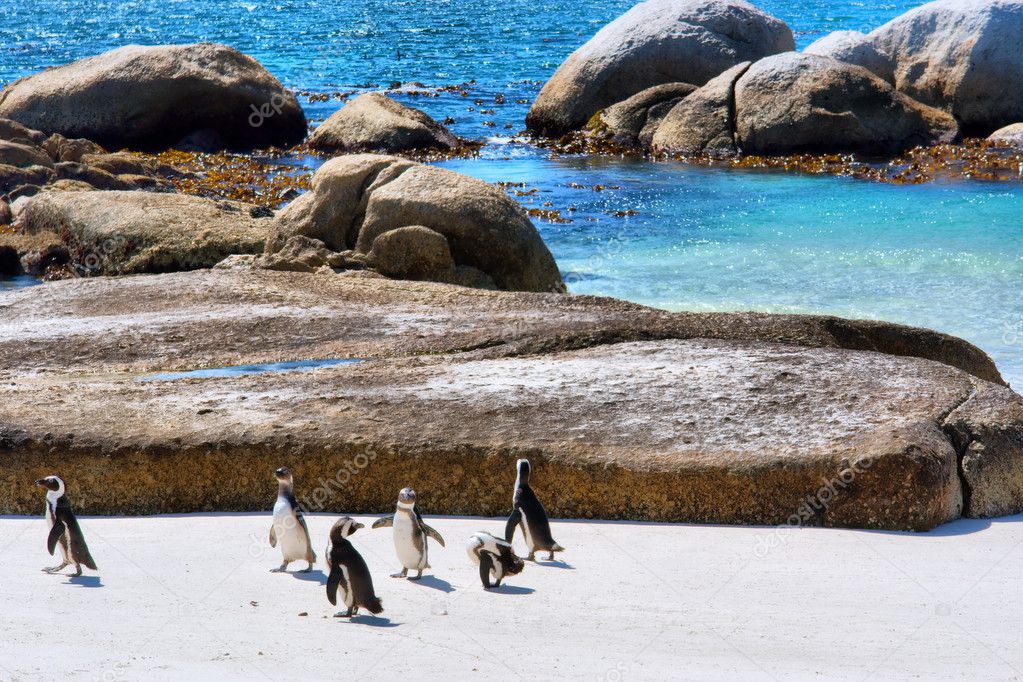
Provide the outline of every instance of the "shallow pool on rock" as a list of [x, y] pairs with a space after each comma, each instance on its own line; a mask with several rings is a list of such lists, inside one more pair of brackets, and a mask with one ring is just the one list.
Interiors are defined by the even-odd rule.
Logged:
[[42, 284], [42, 280], [25, 275], [7, 278], [0, 277], [0, 291], [10, 290], [24, 288], [37, 285]]
[[226, 378], [266, 373], [279, 373], [314, 370], [319, 368], [359, 363], [360, 359], [315, 359], [262, 364], [242, 365], [151, 374], [135, 379], [142, 382], [176, 380], [198, 378]]

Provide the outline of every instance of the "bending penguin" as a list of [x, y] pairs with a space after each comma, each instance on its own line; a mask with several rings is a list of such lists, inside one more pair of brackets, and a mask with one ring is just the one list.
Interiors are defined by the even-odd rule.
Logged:
[[329, 573], [326, 588], [327, 597], [332, 605], [337, 605], [337, 593], [340, 588], [347, 611], [335, 615], [338, 617], [350, 617], [357, 614], [359, 608], [364, 608], [374, 614], [383, 612], [382, 602], [375, 594], [371, 576], [367, 565], [363, 558], [347, 538], [364, 525], [346, 516], [338, 520], [331, 529], [329, 536], [329, 542], [326, 554]]
[[98, 570], [85, 541], [81, 528], [74, 514], [67, 495], [64, 481], [57, 476], [52, 475], [35, 481], [36, 485], [46, 488], [46, 499], [47, 503], [46, 514], [49, 526], [47, 549], [52, 556], [59, 544], [63, 562], [56, 567], [42, 569], [48, 573], [55, 573], [72, 564], [76, 567], [73, 576], [81, 576], [83, 565], [92, 570]]
[[273, 511], [273, 520], [269, 535], [270, 547], [277, 547], [279, 543], [283, 557], [282, 565], [270, 572], [285, 572], [290, 562], [303, 560], [308, 563], [308, 567], [300, 571], [304, 573], [312, 570], [316, 559], [303, 512], [294, 495], [293, 476], [288, 468], [282, 467], [275, 471], [275, 476], [278, 482], [278, 494]]
[[[372, 524], [372, 529], [393, 526], [393, 538], [396, 554], [403, 567], [401, 571], [390, 576], [396, 578], [403, 578], [408, 576], [409, 580], [419, 580], [422, 576], [423, 570], [430, 567], [428, 560], [428, 538], [433, 538], [443, 547], [445, 543], [439, 532], [426, 524], [416, 506], [416, 493], [411, 487], [405, 487], [399, 493], [396, 510], [393, 515], [382, 517]], [[415, 578], [408, 575], [408, 570], [417, 570]]]
[[[484, 589], [499, 587], [503, 578], [508, 575], [516, 575], [524, 569], [524, 561], [516, 555], [510, 543], [500, 539], [486, 532], [478, 532], [469, 537], [466, 547], [470, 559], [479, 566], [479, 573]], [[494, 582], [490, 583], [493, 576]]]
[[554, 561], [554, 552], [565, 550], [552, 537], [549, 520], [543, 506], [533, 491], [529, 483], [531, 468], [529, 461], [520, 458], [517, 462], [517, 475], [513, 497], [513, 510], [506, 524], [505, 537], [507, 542], [512, 543], [516, 526], [520, 526], [529, 552], [528, 557], [529, 561], [535, 561], [535, 553], [539, 551], [549, 552], [548, 560]]

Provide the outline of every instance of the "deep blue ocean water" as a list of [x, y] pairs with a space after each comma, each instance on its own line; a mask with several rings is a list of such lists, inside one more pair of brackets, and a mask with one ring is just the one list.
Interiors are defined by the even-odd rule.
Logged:
[[[475, 80], [467, 96], [399, 97], [439, 119], [451, 116], [456, 134], [490, 141], [479, 159], [448, 161], [445, 166], [491, 181], [525, 183], [520, 200], [529, 207], [558, 209], [571, 223], [536, 223], [575, 292], [612, 295], [669, 309], [785, 311], [884, 319], [933, 328], [968, 338], [992, 355], [1015, 388], [1023, 384], [1023, 183], [942, 182], [921, 186], [890, 186], [842, 178], [692, 167], [677, 163], [566, 157], [552, 159], [542, 151], [513, 140], [541, 83], [574, 48], [634, 3], [619, 0], [479, 3], [450, 0], [350, 0], [340, 3], [257, 0], [154, 0], [91, 2], [0, 0], [0, 82], [128, 43], [220, 41], [254, 55], [291, 89], [325, 93], [386, 87], [389, 83], [417, 81], [431, 88]], [[758, 4], [792, 26], [799, 47], [834, 29], [868, 30], [921, 3], [903, 0], [885, 3], [838, 0], [773, 0]], [[340, 101], [303, 103], [312, 120], [321, 120], [340, 106]]]

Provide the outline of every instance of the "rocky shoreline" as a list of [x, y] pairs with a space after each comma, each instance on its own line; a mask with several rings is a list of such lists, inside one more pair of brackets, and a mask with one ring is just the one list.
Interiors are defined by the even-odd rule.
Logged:
[[[505, 508], [503, 479], [509, 459], [526, 455], [563, 487], [549, 501], [555, 516], [924, 529], [964, 516], [994, 516], [1023, 510], [1023, 399], [1005, 385], [991, 359], [966, 341], [927, 330], [829, 317], [738, 314], [671, 314], [618, 301], [568, 295], [558, 267], [528, 215], [503, 188], [413, 159], [474, 153], [480, 143], [460, 139], [424, 113], [373, 92], [352, 99], [311, 134], [296, 98], [256, 61], [225, 45], [125, 47], [16, 81], [0, 91], [0, 273], [68, 280], [0, 295], [0, 381], [1, 513], [29, 513], [36, 503], [27, 483], [58, 467], [76, 480], [80, 508], [88, 514], [260, 509], [265, 505], [264, 474], [287, 460], [298, 477], [329, 485], [348, 471], [328, 509], [375, 513], [393, 502], [394, 480], [409, 476], [433, 490], [438, 513], [498, 514]], [[737, 165], [851, 174], [898, 182], [924, 181], [943, 166], [1004, 179], [1023, 167], [1017, 126], [1023, 106], [1015, 97], [992, 97], [1023, 71], [1001, 36], [1023, 18], [1023, 1], [937, 0], [866, 35], [838, 34], [796, 54], [789, 27], [741, 0], [646, 0], [603, 29], [559, 67], [534, 103], [525, 124], [553, 150], [668, 155]], [[140, 381], [152, 372], [280, 361], [359, 359], [358, 363], [309, 371], [208, 379]], [[270, 145], [332, 156], [313, 175], [290, 174], [260, 152]], [[908, 166], [894, 175], [854, 164], [866, 154]], [[949, 34], [987, 47], [983, 52], [945, 54]], [[964, 133], [992, 138], [960, 144]]]

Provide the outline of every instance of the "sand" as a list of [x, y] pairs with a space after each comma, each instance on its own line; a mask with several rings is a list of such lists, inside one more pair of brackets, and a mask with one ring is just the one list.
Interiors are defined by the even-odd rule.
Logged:
[[[560, 562], [530, 565], [498, 591], [484, 592], [463, 548], [472, 531], [502, 529], [502, 520], [426, 516], [447, 540], [447, 549], [433, 546], [431, 576], [418, 583], [388, 578], [397, 567], [389, 529], [359, 531], [351, 538], [369, 564], [386, 611], [379, 617], [336, 618], [324, 595], [324, 573], [281, 575], [267, 572], [279, 564], [279, 553], [266, 544], [270, 513], [85, 518], [82, 523], [101, 572], [74, 579], [40, 572], [55, 561], [45, 552], [45, 521], [40, 518], [0, 517], [0, 583], [4, 600], [0, 629], [0, 680], [271, 679], [550, 679], [624, 680], [1023, 679], [1023, 571], [1023, 515], [986, 521], [960, 520], [924, 534], [816, 529], [779, 530], [764, 528], [569, 521], [554, 522], [554, 537], [568, 548]], [[308, 522], [320, 554], [333, 515], [313, 515]]]

